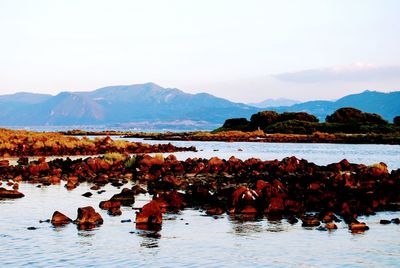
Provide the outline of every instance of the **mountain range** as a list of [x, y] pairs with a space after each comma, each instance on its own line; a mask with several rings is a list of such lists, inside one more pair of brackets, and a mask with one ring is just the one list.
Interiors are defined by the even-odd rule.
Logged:
[[266, 99], [260, 102], [254, 103], [248, 103], [248, 105], [253, 106], [259, 108], [275, 107], [286, 106], [290, 106], [295, 104], [300, 103], [300, 101], [284, 98], [277, 98], [275, 99]]
[[113, 86], [101, 88], [90, 92], [62, 92], [55, 96], [29, 93], [20, 93], [0, 96], [0, 125], [6, 126], [83, 125], [98, 125], [127, 124], [147, 122], [151, 124], [158, 122], [163, 125], [167, 122], [170, 126], [187, 125], [191, 127], [217, 125], [221, 124], [226, 118], [237, 117], [248, 117], [259, 110], [257, 108], [239, 103], [234, 103], [222, 98], [218, 98], [206, 93], [190, 94], [174, 88], [164, 88], [152, 83], [124, 86]]
[[304, 111], [315, 115], [323, 122], [327, 114], [330, 114], [338, 108], [350, 106], [369, 112], [378, 113], [391, 122], [394, 116], [400, 115], [400, 92], [385, 93], [370, 91], [346, 96], [336, 101], [312, 101], [286, 106], [260, 108], [241, 103], [237, 103], [205, 93], [193, 94], [186, 93], [176, 88], [164, 88], [153, 83], [105, 87], [89, 92], [62, 92], [54, 96], [45, 94], [26, 93], [24, 92], [0, 96], [0, 126], [78, 126], [91, 125], [139, 127], [143, 129], [149, 126], [152, 128], [163, 127], [174, 129], [180, 128], [191, 129], [211, 129], [221, 125], [227, 118], [244, 117], [248, 118], [253, 114], [259, 111], [268, 109], [280, 112], [289, 111]]
[[398, 91], [387, 93], [367, 90], [358, 94], [353, 94], [345, 96], [335, 101], [325, 101], [323, 100], [311, 101], [295, 104], [290, 106], [274, 107], [270, 109], [279, 112], [295, 112], [300, 111], [309, 113], [315, 115], [320, 121], [324, 121], [327, 115], [331, 114], [336, 110], [343, 107], [353, 107], [361, 110], [365, 112], [381, 114], [380, 115], [391, 123], [395, 116], [400, 115], [400, 91]]

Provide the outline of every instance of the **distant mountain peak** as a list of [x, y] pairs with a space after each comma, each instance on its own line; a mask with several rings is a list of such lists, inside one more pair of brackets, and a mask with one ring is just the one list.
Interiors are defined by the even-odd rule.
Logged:
[[276, 107], [283, 106], [290, 106], [299, 103], [300, 101], [284, 98], [269, 98], [257, 103], [249, 103], [249, 105], [260, 108]]

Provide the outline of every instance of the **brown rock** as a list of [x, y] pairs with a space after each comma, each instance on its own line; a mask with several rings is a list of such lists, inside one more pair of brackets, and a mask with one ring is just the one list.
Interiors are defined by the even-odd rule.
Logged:
[[114, 201], [118, 201], [124, 206], [128, 206], [132, 205], [135, 201], [135, 192], [132, 190], [127, 188], [123, 188], [125, 189], [122, 189], [121, 193], [113, 195], [111, 199], [110, 200]]
[[312, 227], [319, 226], [320, 224], [320, 223], [319, 219], [315, 216], [309, 215], [307, 215], [302, 218], [302, 226], [305, 227]]
[[365, 232], [363, 231], [369, 230], [369, 228], [365, 223], [361, 222], [360, 223], [358, 222], [354, 222], [349, 225], [349, 229], [353, 232]]
[[8, 190], [2, 187], [0, 187], [0, 198], [8, 198], [12, 199], [16, 198], [20, 198], [24, 197], [24, 194], [16, 190]]
[[70, 218], [58, 211], [55, 211], [53, 214], [51, 221], [51, 223], [55, 226], [59, 226], [63, 225], [68, 224], [73, 221]]
[[106, 201], [101, 201], [99, 205], [100, 208], [104, 210], [108, 210], [112, 208], [120, 208], [121, 204], [121, 202], [120, 201], [108, 200]]
[[272, 214], [280, 214], [284, 212], [285, 208], [284, 204], [284, 200], [280, 197], [273, 197], [272, 199], [271, 197], [270, 203], [267, 209], [266, 210], [267, 213]]
[[326, 229], [331, 230], [337, 229], [338, 228], [336, 224], [332, 222], [328, 222], [327, 224], [326, 222]]
[[152, 200], [152, 201], [143, 206], [141, 210], [136, 215], [136, 227], [140, 229], [144, 227], [145, 228], [160, 225], [162, 224], [162, 215], [160, 207], [158, 202], [154, 200]]
[[0, 168], [3, 167], [8, 167], [9, 165], [9, 161], [7, 160], [0, 160]]
[[112, 216], [118, 216], [122, 214], [121, 209], [120, 211], [120, 207], [112, 207], [110, 208], [109, 208], [107, 213]]
[[89, 206], [88, 207], [78, 208], [78, 215], [76, 220], [75, 221], [79, 228], [84, 229], [90, 229], [95, 227], [96, 226], [103, 224], [103, 220], [100, 214], [95, 211], [93, 207]]
[[211, 208], [207, 209], [206, 214], [209, 215], [222, 215], [224, 212], [224, 210], [220, 208], [216, 207], [217, 208]]

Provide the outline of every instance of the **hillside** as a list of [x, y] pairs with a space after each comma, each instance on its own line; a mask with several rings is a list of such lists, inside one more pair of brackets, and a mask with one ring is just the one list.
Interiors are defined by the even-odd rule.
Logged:
[[368, 91], [368, 90], [361, 93], [349, 95], [341, 98], [335, 101], [313, 101], [305, 102], [289, 106], [285, 106], [270, 108], [278, 112], [283, 112], [287, 111], [298, 112], [303, 111], [314, 115], [318, 117], [320, 121], [325, 121], [326, 116], [332, 113], [336, 110], [342, 107], [353, 107], [369, 113], [377, 113], [387, 120], [391, 122], [395, 116], [400, 115], [400, 91], [385, 93], [374, 91]]
[[137, 122], [172, 122], [193, 125], [193, 121], [198, 121], [205, 125], [220, 124], [228, 117], [248, 117], [259, 109], [243, 104], [233, 102], [204, 93], [194, 94], [188, 94], [178, 89], [161, 87], [153, 83], [147, 83], [137, 85], [104, 87], [90, 92], [62, 92], [55, 96], [29, 93], [22, 98], [20, 93], [10, 95], [0, 96], [0, 103], [3, 107], [0, 111], [0, 125], [6, 126], [59, 125], [80, 125], [87, 124], [94, 125], [103, 124], [107, 125]]

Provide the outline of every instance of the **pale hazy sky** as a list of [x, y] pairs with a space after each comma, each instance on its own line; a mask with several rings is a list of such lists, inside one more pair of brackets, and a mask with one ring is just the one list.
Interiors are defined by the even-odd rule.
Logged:
[[56, 94], [61, 91], [79, 91], [92, 90], [104, 86], [153, 82], [165, 87], [175, 87], [191, 93], [206, 92], [236, 101], [252, 102], [268, 98], [283, 97], [302, 100], [315, 99], [330, 99], [367, 89], [385, 91], [400, 90], [400, 1], [368, 0], [263, 1], [205, 0], [118, 1], [84, 0], [80, 1], [68, 0], [63, 1], [53, 0], [42, 1], [0, 0], [0, 94], [26, 91]]

